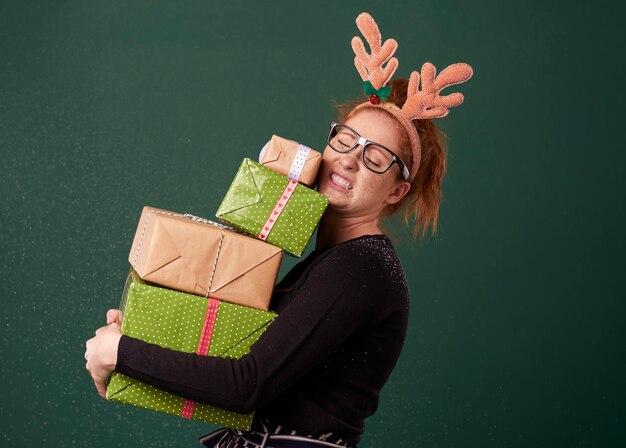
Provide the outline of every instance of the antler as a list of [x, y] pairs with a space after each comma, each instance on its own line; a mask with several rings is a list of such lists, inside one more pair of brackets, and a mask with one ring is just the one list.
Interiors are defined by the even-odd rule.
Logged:
[[448, 66], [436, 77], [436, 69], [434, 65], [427, 62], [422, 66], [421, 81], [422, 91], [419, 90], [420, 73], [416, 71], [412, 72], [409, 81], [407, 92], [407, 100], [402, 109], [403, 114], [410, 119], [421, 118], [438, 118], [445, 117], [449, 112], [449, 108], [461, 105], [464, 99], [462, 94], [457, 92], [444, 96], [438, 96], [445, 87], [464, 82], [472, 77], [473, 71], [470, 65], [463, 63], [458, 63]]
[[[370, 81], [372, 85], [375, 89], [379, 89], [389, 81], [398, 67], [398, 60], [393, 55], [397, 49], [397, 42], [393, 39], [387, 39], [381, 47], [381, 34], [373, 18], [367, 13], [361, 13], [356, 20], [357, 26], [367, 41], [371, 50], [371, 54], [368, 54], [361, 38], [355, 35], [351, 42], [353, 50], [356, 56], [354, 62], [358, 72], [364, 81]], [[388, 61], [387, 66], [383, 68], [383, 64]]]

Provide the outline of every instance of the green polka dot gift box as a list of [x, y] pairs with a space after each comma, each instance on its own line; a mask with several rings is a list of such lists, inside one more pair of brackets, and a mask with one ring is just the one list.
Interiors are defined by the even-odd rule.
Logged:
[[[265, 311], [159, 287], [142, 281], [135, 272], [131, 270], [125, 287], [120, 308], [123, 312], [122, 334], [177, 351], [222, 357], [239, 358], [246, 354], [277, 315], [271, 311]], [[114, 371], [107, 386], [107, 398], [112, 401], [192, 419], [243, 430], [250, 429], [254, 413], [241, 414], [185, 399], [121, 374]]]
[[242, 163], [216, 214], [219, 219], [255, 237], [275, 245], [296, 256], [301, 256], [305, 249], [328, 204], [327, 197], [246, 157]]

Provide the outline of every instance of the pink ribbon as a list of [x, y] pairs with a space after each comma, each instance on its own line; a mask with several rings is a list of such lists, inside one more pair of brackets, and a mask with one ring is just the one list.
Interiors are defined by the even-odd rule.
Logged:
[[[208, 355], [220, 303], [217, 299], [210, 298], [208, 304], [202, 329], [196, 353], [204, 356]], [[195, 402], [191, 400], [185, 399], [182, 406], [181, 413], [181, 417], [189, 419], [193, 419], [193, 414], [195, 410]]]
[[184, 402], [181, 411], [181, 417], [189, 419], [193, 419], [193, 414], [195, 410], [195, 402], [191, 400], [184, 400]]
[[263, 227], [258, 237], [261, 240], [265, 241], [272, 229], [275, 223], [280, 215], [284, 209], [287, 203], [295, 190], [298, 183], [290, 178], [289, 183], [288, 183], [276, 204], [273, 210], [270, 214]]

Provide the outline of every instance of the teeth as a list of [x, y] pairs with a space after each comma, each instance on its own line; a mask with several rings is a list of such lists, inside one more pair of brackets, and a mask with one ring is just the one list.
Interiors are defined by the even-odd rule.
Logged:
[[352, 186], [348, 181], [336, 174], [331, 175], [331, 180], [336, 184], [347, 190], [351, 190]]

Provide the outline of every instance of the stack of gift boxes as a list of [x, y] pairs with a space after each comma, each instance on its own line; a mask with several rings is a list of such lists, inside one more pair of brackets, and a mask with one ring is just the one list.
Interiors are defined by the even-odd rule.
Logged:
[[[216, 214], [219, 219], [232, 227], [190, 215], [144, 206], [129, 256], [132, 268], [125, 285], [120, 308], [123, 312], [122, 334], [177, 351], [224, 357], [239, 358], [246, 354], [277, 315], [268, 309], [284, 251], [301, 257], [328, 204], [328, 199], [310, 188], [314, 185], [321, 160], [321, 154], [305, 146], [274, 135], [261, 152], [258, 163], [250, 159], [244, 159]], [[254, 413], [242, 414], [191, 401], [114, 372], [107, 386], [107, 397], [111, 400], [184, 417], [244, 430], [250, 428]]]

